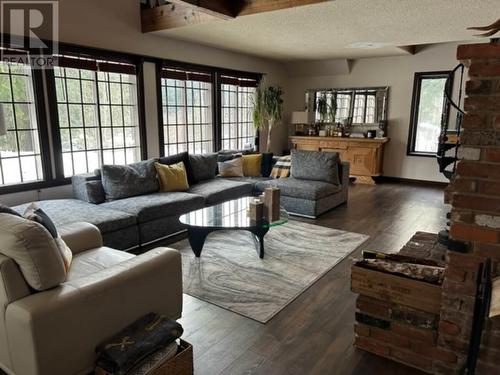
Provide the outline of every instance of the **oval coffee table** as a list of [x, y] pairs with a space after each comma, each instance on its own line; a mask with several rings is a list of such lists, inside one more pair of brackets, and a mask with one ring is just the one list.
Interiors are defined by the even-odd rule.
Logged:
[[256, 197], [244, 197], [194, 211], [181, 215], [179, 221], [187, 227], [188, 239], [192, 249], [196, 257], [200, 257], [206, 237], [213, 232], [221, 230], [244, 230], [253, 233], [259, 242], [259, 246], [258, 253], [260, 258], [264, 258], [264, 237], [271, 227], [282, 225], [288, 221], [288, 212], [284, 209], [280, 207], [280, 216], [277, 221], [271, 222], [264, 220], [251, 220], [248, 215], [248, 211], [249, 203]]

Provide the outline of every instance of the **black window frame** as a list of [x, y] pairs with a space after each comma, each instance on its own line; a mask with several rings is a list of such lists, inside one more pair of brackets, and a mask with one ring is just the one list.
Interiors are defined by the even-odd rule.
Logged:
[[[138, 115], [140, 156], [141, 160], [146, 160], [148, 155], [147, 146], [145, 111], [143, 64], [146, 59], [142, 56], [89, 47], [84, 47], [71, 44], [59, 43], [59, 55], [64, 55], [102, 60], [107, 60], [117, 62], [124, 62], [135, 65], [135, 72], [137, 83], [137, 107]], [[45, 80], [47, 88], [47, 96], [51, 127], [54, 155], [55, 171], [56, 179], [61, 185], [70, 183], [72, 177], [66, 177], [64, 172], [63, 155], [59, 123], [58, 104], [56, 91], [54, 69], [45, 69]], [[101, 130], [101, 123], [97, 127]]]
[[[0, 195], [15, 193], [49, 187], [54, 185], [52, 171], [52, 156], [49, 139], [49, 135], [47, 123], [47, 118], [45, 95], [45, 88], [43, 80], [43, 74], [41, 69], [35, 69], [31, 68], [31, 73], [33, 92], [33, 96], [37, 121], [41, 163], [42, 169], [43, 179], [37, 181], [14, 183], [15, 184], [0, 185]], [[28, 51], [17, 46], [6, 45], [2, 45], [2, 48], [14, 50], [11, 52], [15, 55], [17, 50], [23, 53], [28, 53]], [[24, 38], [26, 46], [28, 44], [28, 38]]]
[[[220, 150], [222, 145], [221, 139], [222, 127], [221, 118], [222, 114], [221, 101], [221, 86], [225, 76], [232, 77], [240, 79], [253, 80], [258, 84], [264, 75], [260, 73], [242, 71], [215, 67], [211, 66], [181, 62], [173, 60], [157, 59], [156, 66], [156, 80], [157, 104], [159, 152], [161, 158], [165, 156], [165, 143], [163, 130], [164, 122], [163, 115], [162, 98], [161, 73], [163, 68], [185, 70], [195, 72], [202, 72], [206, 74], [211, 74], [213, 78], [212, 89], [212, 104], [213, 150], [216, 152]], [[257, 148], [259, 143], [257, 139]]]
[[[215, 126], [217, 119], [214, 91], [216, 84], [216, 77], [213, 71], [207, 68], [201, 68], [193, 66], [181, 66], [178, 64], [169, 64], [161, 63], [157, 65], [157, 93], [159, 134], [160, 156], [166, 156], [165, 147], [175, 144], [179, 146], [178, 138], [176, 143], [168, 143], [166, 134], [164, 132], [164, 128], [168, 122], [164, 117], [163, 93], [163, 88], [162, 79], [170, 79], [188, 81], [197, 81], [210, 83], [211, 87], [210, 93], [211, 113], [210, 123], [211, 127], [211, 136], [212, 150], [217, 149], [216, 134]], [[188, 116], [187, 114], [188, 108], [196, 108], [199, 106], [188, 105], [187, 102], [182, 105], [175, 104], [174, 107], [183, 107], [185, 111], [186, 138], [185, 143], [187, 149], [184, 151], [189, 151], [190, 144], [194, 144], [202, 142], [207, 142], [207, 140], [189, 140], [189, 126], [202, 126], [205, 124], [194, 124], [194, 122], [188, 123]], [[188, 87], [184, 86], [184, 94], [187, 96]], [[167, 71], [170, 71], [169, 77], [165, 76]], [[178, 131], [179, 124], [175, 126]], [[199, 89], [190, 89], [194, 91]], [[199, 108], [203, 108], [201, 105]]]
[[[431, 71], [429, 72], [416, 72], [414, 76], [413, 87], [411, 110], [407, 146], [407, 156], [429, 157], [434, 158], [436, 157], [436, 153], [428, 152], [416, 151], [415, 148], [418, 120], [418, 114], [419, 110], [422, 81], [426, 79], [441, 79], [445, 78], [449, 80], [445, 83], [445, 88], [453, 88], [453, 75], [450, 75], [453, 71]], [[444, 120], [448, 127], [449, 125], [450, 111], [450, 106], [446, 98], [443, 90], [443, 107], [441, 124]]]
[[[223, 149], [223, 141], [226, 140], [236, 139], [237, 140], [243, 137], [237, 137], [223, 138], [223, 96], [222, 98], [223, 93], [222, 84], [237, 86], [236, 97], [237, 102], [235, 107], [237, 119], [235, 123], [239, 124], [239, 110], [242, 108], [250, 108], [240, 106], [239, 99], [239, 87], [257, 87], [261, 78], [261, 77], [256, 78], [255, 76], [241, 75], [218, 73], [218, 92], [219, 106], [217, 109], [219, 113], [219, 121], [217, 125], [219, 129], [218, 150]], [[259, 147], [258, 135], [255, 141], [258, 151]], [[239, 145], [235, 148], [238, 149]]]

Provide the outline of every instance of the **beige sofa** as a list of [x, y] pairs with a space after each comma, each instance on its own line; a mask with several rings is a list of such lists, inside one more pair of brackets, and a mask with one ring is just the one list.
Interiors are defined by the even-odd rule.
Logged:
[[[92, 369], [96, 358], [95, 349], [97, 345], [148, 312], [162, 313], [173, 319], [180, 318], [182, 309], [182, 279], [180, 254], [174, 249], [158, 248], [138, 256], [102, 246], [101, 234], [95, 226], [85, 223], [76, 223], [59, 229], [60, 234], [73, 253], [73, 261], [64, 283], [39, 293], [30, 288], [14, 259], [0, 255], [0, 367], [9, 374], [24, 375], [63, 375], [88, 374]], [[3, 244], [0, 230], [0, 248]]]

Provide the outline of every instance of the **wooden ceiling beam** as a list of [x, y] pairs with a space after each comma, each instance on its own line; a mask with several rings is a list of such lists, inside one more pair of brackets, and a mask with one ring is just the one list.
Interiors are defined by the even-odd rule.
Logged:
[[321, 3], [330, 1], [334, 0], [240, 0], [239, 2], [240, 4], [237, 10], [237, 17], [242, 16], [266, 12], [296, 7]]
[[163, 30], [202, 23], [214, 20], [225, 20], [237, 17], [260, 13], [314, 4], [335, 0], [168, 0], [168, 4], [141, 10], [142, 33]]
[[235, 17], [237, 9], [238, 1], [224, 0], [168, 0], [169, 3], [177, 4], [193, 8], [193, 9], [213, 15], [215, 17], [223, 19], [231, 19]]
[[218, 13], [213, 11], [203, 10], [199, 9], [190, 5], [180, 4], [184, 2], [178, 2], [141, 10], [141, 25], [143, 33], [158, 31], [192, 25], [206, 22], [218, 19], [228, 19], [227, 15]]

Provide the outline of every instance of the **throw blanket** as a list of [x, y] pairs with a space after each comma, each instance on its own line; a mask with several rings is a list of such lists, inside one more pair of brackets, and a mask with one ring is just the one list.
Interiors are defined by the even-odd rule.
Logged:
[[161, 315], [149, 313], [132, 324], [116, 335], [107, 342], [101, 345], [97, 348], [98, 356], [97, 365], [108, 372], [112, 374], [120, 375], [125, 374], [132, 368], [151, 354], [171, 343], [182, 335], [183, 329], [180, 324]]

